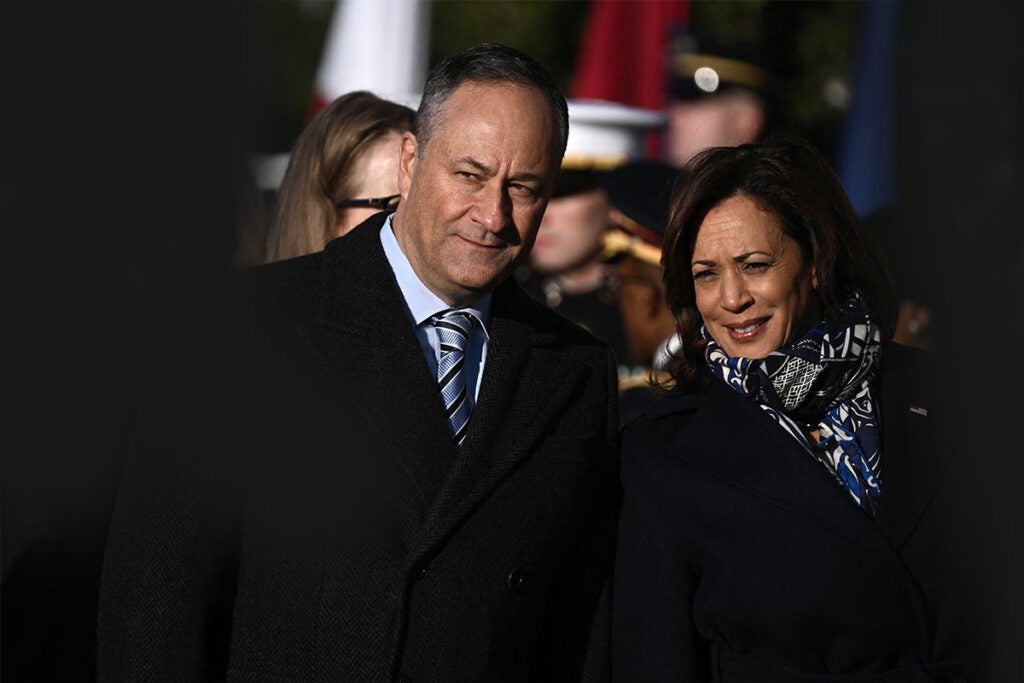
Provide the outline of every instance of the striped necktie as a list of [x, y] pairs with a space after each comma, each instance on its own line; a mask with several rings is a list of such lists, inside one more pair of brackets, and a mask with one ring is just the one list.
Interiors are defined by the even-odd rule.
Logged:
[[434, 316], [431, 320], [437, 331], [441, 353], [438, 365], [438, 383], [451, 435], [457, 447], [461, 446], [467, 433], [471, 410], [471, 402], [467, 394], [464, 370], [466, 346], [473, 326], [474, 316], [466, 311], [453, 309]]

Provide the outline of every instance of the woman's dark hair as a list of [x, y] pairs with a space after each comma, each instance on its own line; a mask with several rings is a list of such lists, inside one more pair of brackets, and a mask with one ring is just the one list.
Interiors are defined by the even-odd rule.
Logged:
[[568, 112], [565, 97], [556, 85], [547, 70], [531, 57], [513, 48], [493, 43], [482, 43], [448, 57], [434, 67], [428, 75], [419, 107], [416, 113], [413, 131], [418, 140], [421, 151], [425, 149], [434, 131], [444, 117], [444, 106], [457, 89], [465, 82], [510, 83], [536, 89], [547, 101], [560, 136], [554, 141], [561, 147], [552, 151], [557, 159], [561, 160], [568, 137]]
[[800, 245], [804, 255], [814, 265], [818, 281], [817, 292], [826, 315], [839, 318], [838, 305], [855, 290], [865, 298], [872, 319], [879, 325], [884, 339], [890, 338], [895, 326], [897, 305], [885, 258], [875, 238], [864, 228], [835, 173], [822, 155], [806, 141], [792, 137], [776, 137], [736, 147], [714, 147], [697, 154], [686, 167], [691, 176], [683, 191], [674, 196], [664, 243], [662, 261], [668, 306], [673, 313], [683, 345], [679, 354], [668, 367], [676, 385], [691, 391], [698, 386], [704, 343], [700, 333], [702, 319], [697, 309], [691, 263], [697, 233], [707, 213], [726, 199], [736, 196], [749, 197], [763, 210], [779, 218], [783, 231]]

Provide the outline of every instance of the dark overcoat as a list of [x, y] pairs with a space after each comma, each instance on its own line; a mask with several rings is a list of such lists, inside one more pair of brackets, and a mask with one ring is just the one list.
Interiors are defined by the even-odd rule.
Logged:
[[882, 494], [876, 520], [860, 509], [830, 473], [756, 405], [708, 373], [700, 392], [670, 394], [625, 427], [623, 438], [623, 500], [613, 604], [613, 658], [616, 681], [910, 681], [945, 680], [961, 674], [961, 637], [955, 599], [952, 526], [945, 512], [948, 457], [932, 437], [934, 420], [941, 420], [916, 350], [886, 344], [872, 394], [881, 412]]
[[[240, 275], [230, 329], [239, 333], [225, 349], [224, 391], [207, 378], [199, 394], [213, 395], [203, 415], [154, 398], [119, 500], [105, 563], [99, 621], [99, 671], [102, 680], [386, 681], [605, 680], [610, 676], [609, 592], [619, 485], [614, 362], [606, 344], [527, 297], [511, 279], [494, 290], [487, 365], [468, 434], [460, 452], [452, 446], [436, 385], [378, 238], [385, 214], [379, 214], [316, 254], [255, 269]], [[212, 439], [192, 425], [205, 422]]]

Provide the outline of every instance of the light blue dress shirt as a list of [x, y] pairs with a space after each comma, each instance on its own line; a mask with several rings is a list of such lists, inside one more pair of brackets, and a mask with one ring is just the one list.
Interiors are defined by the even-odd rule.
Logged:
[[[436, 329], [430, 321], [433, 316], [452, 308], [427, 288], [418, 277], [398, 243], [391, 226], [393, 213], [386, 220], [380, 232], [380, 237], [384, 252], [394, 274], [404, 299], [411, 322], [432, 374], [436, 377], [441, 352]], [[467, 392], [475, 404], [482, 381], [489, 342], [488, 328], [490, 323], [491, 294], [487, 294], [471, 306], [460, 308], [475, 315], [480, 324], [474, 325], [469, 339], [464, 361], [464, 369]]]

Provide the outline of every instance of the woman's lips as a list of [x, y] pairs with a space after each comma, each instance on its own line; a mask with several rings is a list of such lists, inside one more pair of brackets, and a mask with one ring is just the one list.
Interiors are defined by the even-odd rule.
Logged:
[[736, 325], [728, 325], [726, 326], [732, 339], [739, 342], [749, 341], [758, 335], [764, 330], [769, 318], [765, 317]]

